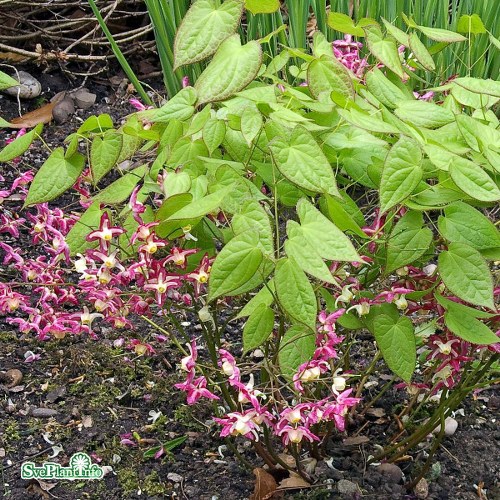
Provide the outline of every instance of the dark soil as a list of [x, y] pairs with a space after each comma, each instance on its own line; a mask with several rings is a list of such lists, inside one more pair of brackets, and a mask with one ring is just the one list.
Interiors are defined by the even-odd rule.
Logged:
[[[20, 335], [0, 318], [0, 372], [15, 368], [22, 372], [24, 378], [14, 387], [7, 388], [7, 381], [0, 378], [0, 493], [7, 499], [45, 498], [74, 499], [184, 498], [233, 500], [249, 498], [253, 488], [253, 475], [239, 464], [218, 437], [218, 429], [210, 419], [211, 409], [202, 405], [187, 407], [184, 396], [172, 386], [182, 378], [175, 369], [179, 357], [167, 344], [152, 340], [155, 332], [149, 324], [138, 322], [135, 331], [96, 330], [101, 340], [69, 337], [59, 341], [39, 342], [29, 335]], [[427, 476], [430, 499], [500, 499], [500, 429], [498, 425], [500, 394], [497, 386], [468, 400], [456, 417], [459, 424], [457, 432], [446, 441], [433, 460], [433, 465]], [[317, 483], [311, 489], [287, 493], [286, 497], [300, 499], [363, 498], [382, 499], [417, 498], [414, 492], [405, 490], [403, 483], [414, 477], [425, 461], [429, 443], [424, 443], [405, 460], [397, 464], [406, 477], [397, 484], [365, 461], [394, 432], [388, 428], [393, 416], [405, 403], [405, 391], [393, 391], [379, 404], [386, 415], [371, 419], [372, 423], [359, 432], [367, 438], [366, 443], [348, 446], [342, 443], [343, 436], [335, 436], [326, 448], [331, 461], [318, 464], [314, 473]], [[20, 478], [20, 463], [30, 460], [39, 465], [53, 455], [53, 445], [63, 448], [54, 460], [65, 466], [73, 453], [82, 450], [112, 469], [101, 481], [83, 482], [27, 481]], [[42, 135], [49, 146], [57, 146], [90, 114], [110, 113], [116, 121], [132, 111], [125, 94], [115, 95], [116, 88], [87, 82], [86, 86], [99, 95], [96, 105], [86, 113], [78, 112], [66, 125], [47, 125]], [[156, 351], [152, 357], [139, 357], [113, 346], [113, 340], [121, 336], [151, 341]], [[159, 459], [143, 458], [144, 452], [150, 448], [180, 436], [188, 437], [184, 443]], [[48, 153], [37, 142], [17, 167], [21, 171], [39, 166]], [[68, 90], [68, 81], [57, 75], [41, 77], [48, 98], [60, 90]], [[0, 95], [0, 115], [8, 120], [16, 115], [17, 102]], [[342, 496], [337, 491], [337, 483], [343, 479], [359, 484], [359, 493]], [[140, 439], [139, 446], [132, 447], [120, 445], [120, 434], [135, 432]], [[238, 450], [257, 466], [263, 465], [244, 443], [239, 442]], [[41, 408], [56, 410], [56, 415], [48, 417], [35, 417], [32, 410]], [[31, 364], [24, 363], [24, 353], [29, 350], [41, 355], [41, 359]], [[237, 343], [241, 333], [238, 325], [227, 332], [227, 341]], [[361, 355], [370, 360], [370, 341], [364, 341]], [[23, 112], [41, 104], [22, 102]], [[153, 425], [150, 415], [151, 411], [163, 413]], [[197, 335], [197, 323], [191, 317], [191, 334]], [[13, 174], [5, 164], [0, 173], [7, 177]], [[349, 430], [350, 437], [359, 431], [359, 423]], [[4, 130], [0, 135], [0, 145], [8, 134]]]

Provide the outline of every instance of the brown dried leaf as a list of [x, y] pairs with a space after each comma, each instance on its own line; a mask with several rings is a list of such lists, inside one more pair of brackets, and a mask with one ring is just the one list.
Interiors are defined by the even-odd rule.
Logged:
[[277, 489], [280, 490], [296, 489], [300, 489], [309, 488], [311, 485], [301, 477], [297, 474], [293, 472], [290, 472], [290, 477], [282, 480], [279, 485]]
[[261, 468], [255, 468], [253, 472], [255, 476], [255, 488], [253, 493], [250, 497], [250, 500], [268, 500], [272, 498], [277, 489], [277, 484], [273, 476], [263, 469]]
[[370, 416], [378, 418], [384, 417], [386, 414], [385, 410], [382, 408], [368, 408], [365, 413]]
[[13, 128], [31, 128], [41, 123], [47, 124], [52, 120], [53, 116], [52, 112], [57, 103], [64, 99], [66, 92], [62, 92], [53, 97], [51, 102], [33, 111], [27, 113], [17, 118], [12, 119], [10, 123]]
[[355, 436], [353, 437], [349, 437], [343, 440], [343, 445], [346, 446], [357, 446], [365, 444], [367, 444], [370, 440], [368, 437], [364, 436]]

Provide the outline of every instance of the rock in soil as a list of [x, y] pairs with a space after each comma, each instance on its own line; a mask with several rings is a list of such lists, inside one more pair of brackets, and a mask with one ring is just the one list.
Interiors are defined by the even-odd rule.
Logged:
[[[444, 427], [444, 432], [445, 436], [450, 437], [454, 435], [458, 427], [458, 423], [455, 419], [451, 417], [447, 417], [445, 420]], [[435, 428], [433, 432], [434, 434], [438, 434], [441, 430], [441, 425], [440, 425]]]
[[344, 495], [352, 495], [350, 496], [356, 495], [361, 493], [359, 486], [357, 484], [350, 481], [349, 480], [341, 479], [337, 484], [337, 490], [339, 494]]
[[70, 94], [77, 108], [84, 110], [88, 109], [94, 105], [96, 101], [96, 94], [90, 93], [87, 89], [83, 88]]
[[46, 408], [35, 408], [32, 412], [32, 416], [38, 418], [49, 418], [58, 415], [58, 414], [57, 410]]
[[377, 467], [378, 472], [383, 475], [386, 476], [389, 481], [397, 484], [400, 483], [403, 477], [403, 472], [399, 467], [394, 464], [388, 463], [383, 463]]
[[35, 98], [39, 96], [41, 92], [41, 86], [40, 82], [29, 73], [24, 71], [19, 71], [12, 77], [20, 83], [20, 85], [8, 88], [2, 91], [6, 94], [14, 97], [18, 97], [22, 99], [31, 99]]
[[429, 493], [429, 487], [426, 479], [425, 478], [421, 478], [416, 485], [414, 489], [414, 492], [417, 498], [420, 499], [424, 500], [428, 497]]

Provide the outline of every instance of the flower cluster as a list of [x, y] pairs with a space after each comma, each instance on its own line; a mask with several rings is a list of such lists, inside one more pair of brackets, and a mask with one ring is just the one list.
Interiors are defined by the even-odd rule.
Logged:
[[348, 69], [358, 78], [362, 78], [368, 65], [368, 62], [366, 58], [361, 58], [359, 51], [363, 46], [363, 43], [354, 41], [352, 35], [345, 35], [344, 40], [336, 40], [332, 42], [334, 56]]

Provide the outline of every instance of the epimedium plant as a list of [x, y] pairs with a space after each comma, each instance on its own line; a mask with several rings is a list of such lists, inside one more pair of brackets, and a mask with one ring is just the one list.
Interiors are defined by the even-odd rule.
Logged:
[[[360, 44], [349, 37], [330, 44], [320, 32], [315, 35], [311, 53], [287, 47], [263, 64], [266, 39], [241, 43], [236, 24], [221, 37], [216, 24], [205, 23], [206, 30], [191, 30], [187, 20], [177, 35], [175, 58], [178, 65], [194, 62], [192, 47], [204, 47], [202, 56], [212, 58], [194, 84], [186, 87], [157, 109], [134, 103], [139, 109], [116, 128], [108, 115], [90, 117], [53, 152], [35, 175], [16, 179], [17, 187], [31, 182], [24, 201], [25, 209], [36, 211], [23, 220], [4, 212], [2, 229], [14, 235], [29, 221], [35, 236], [52, 258], [25, 259], [12, 247], [2, 243], [6, 262], [23, 275], [23, 286], [33, 287], [45, 309], [31, 306], [29, 296], [15, 291], [15, 283], [2, 284], [1, 312], [19, 316], [8, 319], [26, 332], [36, 331], [41, 338], [61, 337], [67, 333], [92, 333], [91, 323], [99, 317], [118, 327], [133, 327], [133, 313], [157, 326], [161, 339], [173, 342], [184, 356], [180, 364], [187, 378], [175, 387], [186, 392], [189, 405], [203, 398], [211, 400], [222, 437], [246, 437], [268, 466], [291, 468], [309, 480], [303, 456], [319, 459], [332, 432], [344, 432], [354, 416], [362, 417], [390, 388], [407, 390], [409, 401], [399, 415], [403, 428], [369, 461], [397, 459], [439, 427], [432, 453], [444, 436], [444, 421], [471, 391], [487, 386], [498, 376], [498, 340], [493, 279], [489, 263], [499, 258], [500, 235], [486, 213], [500, 197], [499, 124], [494, 110], [500, 97], [498, 81], [456, 77], [424, 92], [413, 92], [410, 75], [416, 66], [432, 70], [432, 59], [416, 32], [403, 35], [391, 25], [372, 22], [362, 27], [374, 64], [359, 56]], [[47, 204], [73, 187], [80, 193], [84, 213], [68, 216]], [[0, 152], [0, 162], [13, 162], [41, 132], [35, 130], [14, 140]], [[188, 335], [179, 319], [184, 310], [198, 313], [203, 341]], [[355, 361], [364, 331], [371, 333], [372, 359], [364, 367]], [[242, 352], [233, 350], [225, 328], [229, 320], [241, 326]], [[393, 376], [378, 390], [366, 386], [387, 365]], [[126, 347], [142, 355], [152, 350], [150, 343], [133, 338]], [[57, 310], [68, 303], [84, 309], [79, 313]], [[168, 333], [154, 317], [159, 314], [171, 323]], [[281, 441], [289, 454], [277, 453], [276, 441]], [[14, 192], [5, 190], [3, 210]], [[446, 31], [450, 44], [457, 35]]]

